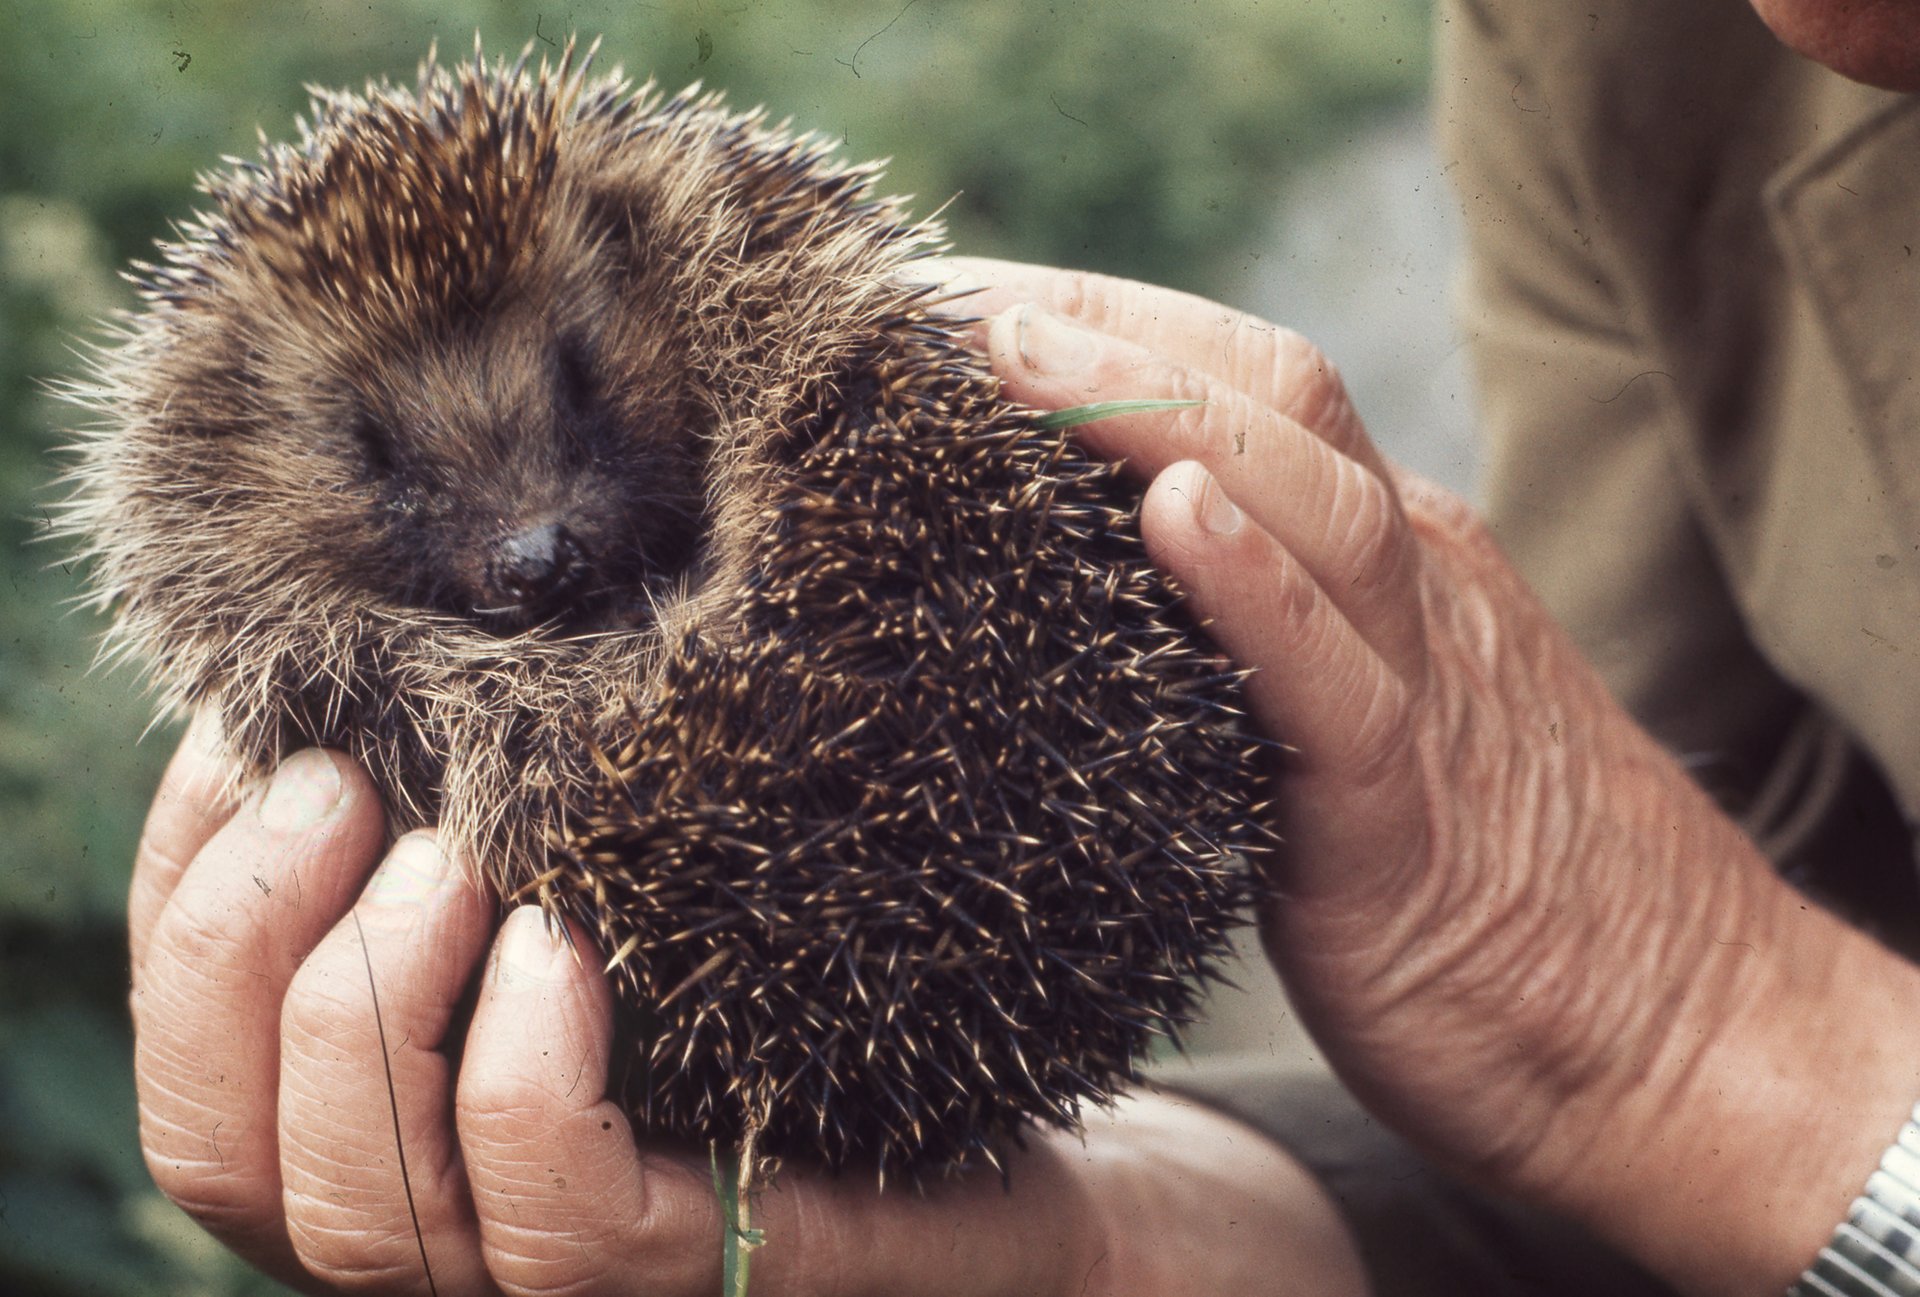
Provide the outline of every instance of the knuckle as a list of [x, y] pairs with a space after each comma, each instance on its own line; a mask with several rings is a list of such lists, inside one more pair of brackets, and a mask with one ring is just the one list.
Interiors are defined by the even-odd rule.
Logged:
[[391, 1225], [371, 1226], [343, 1219], [339, 1202], [288, 1193], [286, 1200], [287, 1233], [294, 1255], [309, 1272], [328, 1285], [343, 1291], [394, 1293], [424, 1291], [424, 1275], [418, 1260], [418, 1244], [409, 1222], [395, 1221]]
[[252, 944], [245, 936], [193, 921], [171, 909], [156, 934], [147, 962], [129, 991], [129, 1010], [136, 1034], [137, 1056], [162, 1084], [198, 1059], [193, 1042], [232, 1028], [231, 1003], [226, 993], [258, 963]]
[[428, 1289], [421, 1251], [447, 1255], [467, 1244], [459, 1220], [467, 1197], [462, 1169], [434, 1149], [431, 1140], [413, 1139], [410, 1178], [403, 1179], [385, 1130], [386, 1110], [367, 1114], [375, 1125], [358, 1131], [336, 1117], [323, 1123], [281, 1114], [281, 1204], [288, 1244], [304, 1268], [334, 1287], [348, 1291], [416, 1292]]
[[1315, 344], [1299, 334], [1280, 328], [1274, 338], [1266, 375], [1268, 402], [1283, 416], [1304, 427], [1345, 454], [1363, 453], [1367, 436], [1338, 366]]
[[180, 970], [197, 970], [201, 978], [215, 978], [238, 967], [257, 971], [261, 955], [260, 926], [249, 919], [249, 908], [244, 897], [238, 900], [215, 888], [186, 886], [178, 890], [156, 923], [149, 953], [149, 960], [170, 959]]
[[1328, 402], [1346, 400], [1345, 385], [1337, 366], [1317, 344], [1294, 330], [1276, 326], [1271, 335], [1261, 335], [1270, 339], [1269, 373], [1276, 393], [1287, 395], [1287, 413], [1303, 422], [1311, 422], [1302, 416], [1310, 412], [1321, 412]]
[[1301, 645], [1309, 641], [1316, 632], [1325, 615], [1326, 597], [1307, 573], [1295, 563], [1289, 562], [1276, 569], [1267, 589], [1267, 613], [1276, 644]]
[[1341, 374], [1333, 362], [1316, 350], [1312, 372], [1302, 381], [1292, 412], [1297, 421], [1317, 430], [1343, 428], [1351, 415], [1351, 400]]
[[282, 1005], [280, 1025], [283, 1048], [291, 1058], [302, 1058], [322, 1049], [330, 1055], [361, 1053], [363, 1043], [377, 1049], [377, 1041], [363, 1041], [361, 1029], [370, 1013], [365, 982], [341, 976], [321, 958], [310, 958], [293, 974]]
[[1301, 349], [1312, 349], [1314, 345], [1300, 333], [1288, 327], [1248, 316], [1240, 318], [1241, 327], [1235, 329], [1229, 343], [1229, 359], [1235, 379], [1255, 389], [1278, 393], [1287, 390], [1295, 369], [1291, 358]]
[[589, 1214], [559, 1221], [553, 1211], [535, 1211], [523, 1220], [501, 1215], [483, 1219], [480, 1232], [480, 1256], [487, 1272], [503, 1292], [514, 1297], [578, 1297], [600, 1291], [618, 1275], [649, 1274], [652, 1292], [692, 1291], [692, 1286], [668, 1284], [663, 1259], [649, 1253], [645, 1221], [630, 1223], [623, 1229], [612, 1229]]
[[267, 1204], [274, 1202], [275, 1188], [250, 1172], [231, 1169], [211, 1139], [205, 1152], [189, 1156], [163, 1150], [143, 1108], [142, 1121], [142, 1154], [150, 1176], [160, 1193], [208, 1232], [224, 1240], [245, 1239], [259, 1232], [275, 1213]]
[[[494, 1282], [506, 1293], [551, 1296], [615, 1290], [631, 1275], [648, 1275], [649, 1291], [663, 1294], [711, 1292], [719, 1276], [705, 1242], [718, 1234], [710, 1182], [691, 1168], [642, 1156], [615, 1182], [596, 1182], [592, 1168], [556, 1157], [550, 1145], [521, 1144], [477, 1151], [469, 1141], [467, 1168], [473, 1180], [482, 1261]], [[536, 1134], [564, 1148], [569, 1138], [550, 1124]], [[598, 1128], [603, 1118], [588, 1115], [587, 1123]]]
[[1307, 343], [1307, 353], [1300, 358], [1301, 372], [1295, 406], [1297, 419], [1310, 426], [1319, 427], [1335, 423], [1344, 418], [1349, 407], [1350, 400], [1343, 376], [1336, 364], [1315, 346]]
[[1106, 277], [1085, 270], [1063, 270], [1051, 277], [1049, 283], [1047, 308], [1060, 315], [1099, 326], [1110, 312], [1113, 297], [1113, 282]]
[[512, 1150], [538, 1138], [542, 1132], [552, 1128], [555, 1116], [552, 1096], [539, 1085], [526, 1079], [497, 1076], [473, 1077], [467, 1069], [462, 1069], [455, 1091], [455, 1120], [463, 1142], [493, 1150]]
[[481, 1256], [488, 1274], [507, 1297], [582, 1297], [600, 1290], [598, 1269], [584, 1259], [599, 1255], [592, 1243], [571, 1232], [562, 1233], [503, 1222], [482, 1232]]
[[1343, 457], [1337, 460], [1334, 506], [1329, 515], [1329, 525], [1340, 533], [1336, 538], [1345, 555], [1344, 565], [1351, 585], [1371, 590], [1388, 584], [1405, 566], [1410, 540], [1405, 515], [1391, 486], [1355, 461]]
[[142, 833], [134, 851], [133, 874], [136, 886], [153, 884], [146, 880], [173, 878], [183, 875], [193, 857], [178, 844], [165, 839], [166, 835], [150, 821]]

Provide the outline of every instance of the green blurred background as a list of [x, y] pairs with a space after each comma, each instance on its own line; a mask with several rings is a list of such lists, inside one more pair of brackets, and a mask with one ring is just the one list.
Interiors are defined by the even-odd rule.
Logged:
[[478, 28], [493, 51], [604, 33], [604, 60], [674, 88], [696, 77], [838, 140], [849, 157], [892, 156], [888, 185], [926, 211], [951, 198], [947, 219], [960, 250], [1110, 270], [1236, 301], [1239, 274], [1269, 225], [1288, 177], [1380, 115], [1404, 111], [1425, 91], [1428, 0], [963, 4], [948, 0], [597, 3], [547, 11], [496, 3], [310, 4], [269, 9], [220, 0], [82, 3], [28, 0], [0, 8], [0, 385], [0, 1013], [0, 1291], [45, 1294], [275, 1292], [198, 1233], [150, 1186], [137, 1151], [125, 998], [124, 886], [139, 819], [174, 735], [144, 731], [150, 711], [127, 673], [89, 673], [98, 624], [65, 606], [78, 587], [56, 548], [39, 543], [60, 427], [76, 417], [44, 396], [36, 381], [74, 372], [73, 342], [131, 297], [115, 272], [193, 207], [193, 175], [227, 153], [251, 153], [256, 125], [281, 138], [305, 103], [301, 86], [408, 76], [431, 41], [460, 54]]

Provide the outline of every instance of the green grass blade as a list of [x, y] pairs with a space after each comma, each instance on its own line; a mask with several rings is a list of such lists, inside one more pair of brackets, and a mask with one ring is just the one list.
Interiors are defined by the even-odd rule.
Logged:
[[1036, 426], [1045, 430], [1059, 430], [1118, 416], [1187, 408], [1207, 404], [1199, 400], [1168, 400], [1136, 399], [1092, 403], [1049, 412], [1036, 420]]
[[717, 1145], [710, 1144], [710, 1159], [716, 1196], [720, 1203], [722, 1216], [722, 1297], [747, 1297], [751, 1251], [761, 1245], [764, 1240], [763, 1230], [747, 1228], [740, 1188], [740, 1154], [736, 1149], [723, 1164], [718, 1155]]

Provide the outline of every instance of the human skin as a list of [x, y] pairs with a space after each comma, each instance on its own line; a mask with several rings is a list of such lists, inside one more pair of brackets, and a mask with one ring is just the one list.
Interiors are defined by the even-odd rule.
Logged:
[[[377, 797], [365, 774], [340, 755], [309, 750], [286, 762], [263, 794], [234, 807], [217, 798], [222, 759], [198, 726], [169, 765], [142, 841], [130, 903], [137, 1078], [143, 1148], [158, 1185], [239, 1255], [305, 1292], [429, 1292], [423, 1248], [439, 1293], [717, 1293], [721, 1225], [704, 1150], [636, 1143], [624, 1111], [606, 1098], [613, 995], [593, 953], [581, 961], [531, 907], [514, 910], [494, 940], [495, 908], [426, 833], [405, 836], [373, 871], [384, 828]], [[753, 1222], [768, 1238], [753, 1264], [755, 1294], [1193, 1294], [1244, 1291], [1356, 1294], [1364, 1285], [1339, 1221], [1308, 1175], [1259, 1134], [1196, 1105], [1147, 1094], [1090, 1119], [1085, 1139], [1047, 1134], [1011, 1159], [1011, 1193], [991, 1171], [933, 1185], [925, 1196], [791, 1170], [757, 1195]], [[484, 957], [479, 999], [460, 1058], [441, 1053], [454, 1005]], [[405, 1144], [412, 1209], [395, 1158], [395, 1124]]]
[[[1287, 851], [1274, 873], [1281, 894], [1261, 917], [1267, 950], [1326, 1055], [1366, 1103], [1457, 1173], [1580, 1220], [1683, 1290], [1702, 1293], [1778, 1292], [1811, 1261], [1920, 1091], [1920, 1035], [1895, 1028], [1920, 1000], [1917, 970], [1804, 900], [1616, 703], [1459, 499], [1386, 466], [1369, 442], [1330, 364], [1302, 340], [1231, 312], [1095, 276], [961, 260], [955, 268], [992, 287], [969, 300], [993, 317], [989, 347], [1011, 397], [1048, 407], [1126, 396], [1204, 399], [1196, 410], [1092, 425], [1083, 440], [1148, 480], [1142, 527], [1155, 562], [1181, 580], [1227, 652], [1255, 671], [1248, 692], [1258, 726], [1300, 749], [1278, 780]], [[1047, 310], [998, 310], [1023, 299]]]
[[1855, 80], [1893, 90], [1920, 91], [1920, 0], [1752, 0], [1753, 7], [1782, 41], [1800, 53]]
[[[1249, 668], [1254, 721], [1298, 750], [1275, 777], [1287, 847], [1262, 924], [1269, 952], [1330, 1059], [1366, 1103], [1455, 1171], [1581, 1219], [1689, 1292], [1778, 1291], [1810, 1260], [1920, 1090], [1920, 1041], [1887, 1029], [1920, 994], [1914, 970], [1799, 898], [1611, 698], [1457, 499], [1394, 472], [1372, 447], [1332, 368], [1298, 336], [1186, 295], [1067, 272], [972, 261], [955, 267], [985, 287], [964, 304], [994, 314], [980, 337], [1010, 396], [1043, 407], [1162, 395], [1205, 405], [1089, 426], [1083, 440], [1145, 484], [1142, 527], [1155, 561], [1181, 581], [1224, 649]], [[713, 1292], [719, 1223], [700, 1156], [635, 1144], [605, 1090], [610, 1004], [606, 983], [518, 910], [497, 941], [461, 1060], [439, 1054], [451, 1002], [487, 948], [490, 908], [420, 836], [404, 840], [363, 892], [381, 830], [365, 776], [335, 756], [295, 757], [265, 797], [233, 811], [209, 799], [206, 744], [189, 743], [157, 800], [131, 899], [143, 1146], [160, 1187], [241, 1254], [316, 1291], [426, 1291], [393, 1156], [394, 1123], [366, 986], [374, 969], [423, 1236], [442, 1291]], [[1148, 1096], [1093, 1124], [1085, 1144], [1050, 1136], [1015, 1165], [1011, 1192], [975, 1176], [918, 1198], [792, 1174], [761, 1199], [756, 1292], [1145, 1293], [1362, 1290], [1353, 1251], [1322, 1193], [1272, 1144], [1223, 1118]]]
[[[216, 744], [196, 728], [166, 776], [140, 850], [131, 902], [137, 1073], [143, 1146], [159, 1187], [232, 1248], [268, 1271], [313, 1291], [428, 1291], [394, 1148], [398, 1125], [424, 1245], [440, 1292], [716, 1292], [721, 1228], [703, 1151], [636, 1144], [624, 1114], [606, 1098], [612, 998], [586, 934], [571, 933], [584, 958], [548, 936], [536, 912], [516, 910], [495, 943], [460, 1059], [442, 1054], [452, 1007], [488, 947], [494, 910], [424, 834], [403, 838], [367, 883], [381, 840], [381, 813], [364, 774], [334, 754], [301, 753], [283, 766], [264, 795], [232, 808], [210, 796], [222, 779]], [[1012, 1160], [1010, 1193], [991, 1172], [932, 1186], [927, 1198], [789, 1171], [760, 1196], [754, 1220], [769, 1239], [754, 1266], [755, 1293], [1075, 1294], [1358, 1293], [1364, 1288], [1358, 1261], [1329, 1200], [1300, 1167], [1260, 1134], [1194, 1104], [1145, 1094], [1090, 1119], [1085, 1139], [1046, 1134]], [[380, 992], [377, 1026], [368, 982]]]

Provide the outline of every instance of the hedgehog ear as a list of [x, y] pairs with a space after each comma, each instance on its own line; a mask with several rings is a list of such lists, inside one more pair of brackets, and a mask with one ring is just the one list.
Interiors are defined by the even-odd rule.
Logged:
[[602, 241], [602, 247], [631, 271], [643, 270], [649, 258], [646, 254], [651, 240], [650, 222], [642, 201], [627, 193], [610, 189], [597, 189], [588, 196], [586, 207], [590, 226]]

